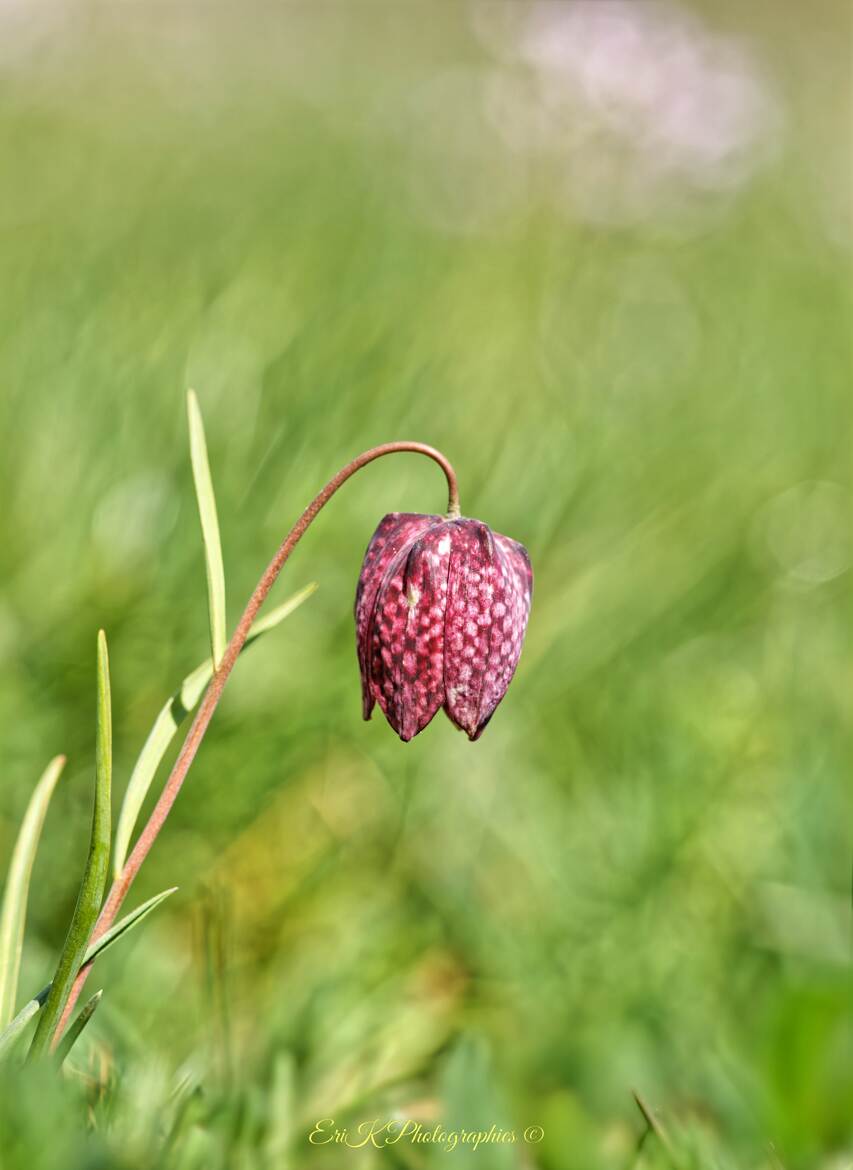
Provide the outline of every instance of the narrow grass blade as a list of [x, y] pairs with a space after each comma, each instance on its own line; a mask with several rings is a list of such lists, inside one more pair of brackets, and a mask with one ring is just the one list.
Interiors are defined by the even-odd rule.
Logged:
[[[157, 770], [179, 726], [199, 701], [213, 673], [211, 660], [206, 660], [187, 676], [159, 712], [133, 769], [118, 818], [113, 855], [113, 870], [116, 877], [120, 874], [125, 862], [139, 814]], [[317, 583], [312, 583], [254, 622], [244, 649], [261, 635], [274, 628], [304, 602], [317, 588]]]
[[110, 803], [112, 760], [112, 738], [109, 670], [106, 637], [102, 629], [98, 636], [96, 763], [95, 797], [89, 851], [74, 913], [46, 1003], [40, 1015], [30, 1051], [30, 1060], [43, 1054], [51, 1043], [74, 979], [83, 959], [91, 932], [101, 905], [109, 869], [110, 830], [111, 826]]
[[[86, 950], [81, 966], [90, 963], [132, 929], [141, 923], [146, 916], [179, 888], [173, 887], [152, 897], [124, 917]], [[4, 1057], [31, 1019], [36, 1015], [47, 999], [51, 988], [50, 983], [27, 1003], [0, 1035], [0, 1061]]]
[[49, 991], [49, 984], [39, 995], [27, 1003], [0, 1035], [0, 1061], [6, 1058], [32, 1018], [37, 1014], [47, 998]]
[[87, 948], [81, 966], [88, 964], [125, 934], [136, 926], [161, 903], [177, 891], [178, 887], [172, 887], [153, 896], [139, 906], [115, 924], [96, 941]]
[[674, 1170], [678, 1170], [678, 1163], [673, 1145], [666, 1130], [646, 1101], [637, 1091], [633, 1090], [632, 1095], [646, 1123], [647, 1131], [654, 1134]]
[[257, 619], [253, 624], [247, 639], [246, 646], [248, 646], [262, 634], [274, 628], [279, 624], [315, 592], [319, 586], [316, 582], [312, 582], [294, 595], [269, 611], [265, 616]]
[[196, 705], [213, 675], [212, 661], [208, 659], [183, 680], [180, 686], [166, 702], [158, 714], [134, 766], [122, 803], [117, 823], [113, 856], [113, 873], [117, 878], [123, 869], [139, 814], [157, 770], [179, 726]]
[[56, 1063], [61, 1066], [69, 1054], [73, 1046], [88, 1023], [97, 1008], [104, 992], [100, 989], [85, 1004], [78, 1015], [69, 1026], [65, 1035], [56, 1050]]
[[31, 872], [49, 802], [66, 760], [61, 754], [50, 762], [40, 779], [29, 802], [14, 848], [8, 874], [0, 916], [0, 1029], [5, 1028], [12, 1018], [16, 999]]
[[213, 666], [218, 667], [227, 644], [224, 571], [218, 520], [201, 411], [194, 390], [189, 390], [187, 398], [191, 460], [204, 546], [208, 591], [209, 620]]

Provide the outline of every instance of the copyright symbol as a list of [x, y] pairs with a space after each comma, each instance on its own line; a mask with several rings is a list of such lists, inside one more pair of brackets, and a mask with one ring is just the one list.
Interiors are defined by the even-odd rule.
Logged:
[[538, 1144], [544, 1139], [544, 1129], [538, 1125], [533, 1125], [526, 1128], [523, 1134], [524, 1141], [528, 1144]]

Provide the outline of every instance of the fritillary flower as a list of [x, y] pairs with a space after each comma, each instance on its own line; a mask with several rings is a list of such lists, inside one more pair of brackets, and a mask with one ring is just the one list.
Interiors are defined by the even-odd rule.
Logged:
[[532, 593], [532, 570], [526, 548], [475, 519], [393, 512], [383, 518], [369, 544], [359, 578], [355, 608], [358, 655], [362, 681], [364, 718], [368, 720], [376, 702], [404, 742], [419, 734], [442, 706], [451, 720], [473, 740], [478, 739], [504, 695], [518, 664], [528, 620]]

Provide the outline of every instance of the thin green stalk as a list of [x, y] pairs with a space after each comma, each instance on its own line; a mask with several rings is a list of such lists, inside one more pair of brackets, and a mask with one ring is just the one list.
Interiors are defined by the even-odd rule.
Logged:
[[100, 910], [109, 870], [111, 815], [112, 730], [108, 653], [105, 634], [102, 629], [98, 636], [97, 690], [96, 774], [94, 806], [89, 851], [75, 909], [46, 1003], [40, 1014], [29, 1055], [30, 1061], [39, 1057], [54, 1043], [56, 1032]]

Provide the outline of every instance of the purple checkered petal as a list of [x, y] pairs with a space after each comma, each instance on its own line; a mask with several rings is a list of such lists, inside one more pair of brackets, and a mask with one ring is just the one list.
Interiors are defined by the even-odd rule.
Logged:
[[442, 520], [441, 516], [403, 513], [392, 513], [385, 516], [378, 526], [367, 548], [358, 582], [355, 604], [355, 614], [358, 657], [361, 674], [364, 718], [369, 719], [375, 701], [370, 685], [370, 632], [377, 594], [389, 565], [404, 550], [409, 549], [419, 535]]
[[451, 720], [473, 740], [479, 737], [506, 692], [519, 660], [529, 615], [532, 592], [532, 574], [529, 558], [523, 546], [499, 534], [493, 534], [488, 527], [475, 520], [456, 521], [448, 586], [445, 657], [446, 710]]
[[371, 683], [374, 695], [392, 726], [405, 742], [425, 727], [444, 703], [444, 624], [451, 543], [446, 524], [438, 522], [393, 561], [377, 594], [372, 632]]

